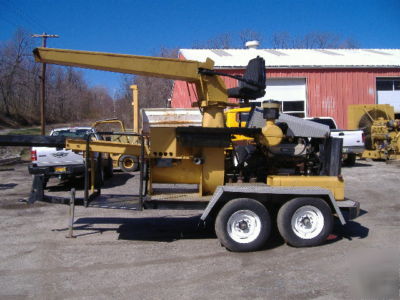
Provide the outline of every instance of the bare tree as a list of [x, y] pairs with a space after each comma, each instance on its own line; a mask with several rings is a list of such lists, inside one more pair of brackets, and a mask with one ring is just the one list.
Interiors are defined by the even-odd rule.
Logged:
[[260, 42], [260, 44], [263, 40], [262, 34], [258, 32], [251, 29], [243, 29], [239, 34], [240, 41], [242, 46], [243, 47], [247, 41], [256, 40]]
[[202, 42], [200, 41], [196, 41], [193, 46], [192, 48], [199, 49], [207, 49], [205, 48], [212, 49], [226, 49], [233, 48], [233, 39], [232, 34], [228, 33], [223, 33], [214, 37]]
[[275, 48], [282, 48], [280, 49], [292, 48], [292, 44], [291, 43], [292, 39], [289, 33], [287, 32], [280, 32], [274, 34], [271, 39], [272, 47]]
[[352, 38], [347, 38], [343, 40], [342, 40], [339, 45], [338, 48], [346, 49], [353, 49], [360, 48], [360, 43], [354, 39]]
[[[35, 63], [31, 53], [33, 42], [29, 34], [19, 29], [11, 40], [0, 44], [0, 122], [5, 120], [22, 125], [35, 124], [39, 123], [39, 76], [40, 64]], [[81, 72], [69, 67], [61, 67], [48, 65], [46, 92], [47, 96], [46, 104], [47, 122], [67, 122], [101, 117], [108, 114], [112, 99], [104, 88], [90, 88], [86, 83]]]
[[[172, 96], [171, 95], [173, 84], [173, 80], [168, 79], [158, 78], [143, 76], [134, 76], [134, 84], [138, 85], [139, 93], [139, 100], [141, 104], [141, 107], [167, 107], [168, 103], [168, 99]], [[176, 48], [172, 49], [161, 47], [158, 56], [168, 58], [178, 58], [178, 49]]]
[[[124, 75], [121, 80], [121, 87], [115, 100], [117, 117], [122, 120], [127, 124], [132, 124], [132, 91], [130, 86], [135, 83], [138, 87], [140, 108], [165, 108], [168, 104], [168, 100], [171, 96], [173, 84], [173, 80], [144, 76], [140, 76]], [[178, 49], [173, 49], [161, 47], [156, 56], [163, 57], [178, 58]]]
[[20, 28], [15, 34], [12, 40], [1, 45], [0, 50], [0, 107], [6, 116], [10, 116], [14, 111], [15, 107], [21, 105], [21, 103], [15, 99], [17, 95], [17, 86], [22, 87], [24, 86], [24, 75], [27, 65], [28, 50], [31, 45], [26, 33]]
[[194, 41], [192, 48], [197, 49], [221, 49], [244, 48], [247, 41], [256, 40], [262, 43], [263, 37], [261, 33], [252, 29], [244, 29], [235, 34], [227, 32], [219, 34], [211, 38], [204, 41]]
[[306, 34], [303, 36], [292, 37], [288, 32], [278, 32], [273, 35], [271, 39], [271, 43], [273, 48], [281, 48], [285, 49], [296, 48], [311, 49], [334, 48], [355, 48], [359, 46], [357, 42], [350, 38], [342, 38], [338, 35], [333, 33], [327, 32], [313, 32]]

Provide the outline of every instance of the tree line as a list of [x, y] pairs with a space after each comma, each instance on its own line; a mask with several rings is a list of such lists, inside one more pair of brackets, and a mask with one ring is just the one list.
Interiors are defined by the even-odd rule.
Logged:
[[[19, 29], [12, 39], [0, 44], [0, 124], [7, 125], [34, 125], [40, 123], [40, 86], [41, 64], [35, 63], [32, 55], [33, 41], [29, 34]], [[101, 118], [107, 117], [113, 101], [107, 90], [101, 87], [89, 87], [85, 81], [81, 72], [69, 67], [60, 67], [52, 65], [47, 65], [46, 80], [46, 122], [51, 123], [60, 123]]]
[[[150, 107], [167, 107], [173, 86], [173, 80], [142, 76], [128, 75], [121, 76], [121, 86], [117, 93], [112, 97], [107, 89], [102, 87], [91, 87], [86, 83], [82, 72], [70, 67], [61, 67], [47, 64], [46, 95], [46, 122], [51, 123], [63, 123], [116, 117], [124, 121], [129, 129], [132, 123], [132, 92], [129, 86], [136, 84], [139, 90], [139, 100], [141, 108]], [[34, 47], [33, 40], [29, 34], [22, 30], [18, 30], [12, 39], [0, 44], [0, 125], [5, 124], [31, 125], [40, 123], [40, 77], [41, 64], [35, 63], [31, 52]], [[280, 32], [271, 35], [270, 40], [264, 43], [271, 48], [354, 48], [359, 47], [358, 43], [350, 38], [344, 38], [332, 33], [314, 32], [301, 36], [293, 36], [286, 32]], [[191, 48], [219, 49], [238, 48], [244, 48], [244, 42], [251, 40], [257, 40], [263, 43], [264, 37], [258, 32], [246, 28], [237, 34], [229, 33], [223, 33], [204, 41], [195, 41]], [[178, 48], [171, 49], [162, 47], [154, 56], [178, 58]], [[110, 115], [110, 110], [115, 112]]]

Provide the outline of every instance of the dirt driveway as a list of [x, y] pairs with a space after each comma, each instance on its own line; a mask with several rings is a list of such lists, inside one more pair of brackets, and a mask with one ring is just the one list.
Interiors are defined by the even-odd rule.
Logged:
[[[140, 212], [76, 207], [75, 239], [66, 239], [67, 215], [68, 207], [64, 205], [43, 203], [27, 204], [19, 201], [28, 197], [31, 181], [26, 164], [20, 164], [9, 167], [1, 167], [0, 176], [0, 299], [7, 299], [185, 299], [236, 299], [241, 298], [278, 299], [353, 299], [357, 296], [376, 296], [387, 294], [398, 298], [399, 278], [400, 199], [399, 195], [400, 167], [379, 162], [362, 162], [351, 168], [344, 168], [343, 172], [346, 182], [346, 196], [361, 202], [362, 216], [342, 227], [337, 222], [331, 239], [319, 247], [297, 249], [286, 245], [275, 235], [263, 251], [251, 253], [231, 253], [222, 248], [213, 234], [197, 230], [199, 211], [148, 211]], [[127, 194], [133, 192], [136, 187], [136, 174], [115, 173], [114, 183], [109, 182], [103, 192]], [[68, 196], [70, 186], [60, 186], [57, 181], [50, 181], [48, 193]]]

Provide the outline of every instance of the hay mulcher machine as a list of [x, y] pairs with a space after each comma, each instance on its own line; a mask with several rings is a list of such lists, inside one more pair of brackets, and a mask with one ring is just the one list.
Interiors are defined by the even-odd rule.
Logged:
[[[216, 234], [222, 245], [232, 251], [253, 251], [262, 248], [269, 238], [274, 221], [284, 241], [295, 247], [315, 246], [324, 242], [332, 229], [335, 215], [344, 226], [347, 218], [357, 217], [360, 203], [344, 198], [344, 181], [340, 173], [341, 140], [330, 138], [328, 127], [279, 113], [279, 102], [266, 101], [261, 109], [253, 111], [251, 119], [246, 128], [225, 128], [224, 109], [231, 104], [227, 98], [255, 99], [265, 95], [265, 61], [259, 57], [250, 60], [243, 76], [234, 76], [213, 70], [213, 62], [210, 58], [203, 62], [163, 58], [44, 48], [36, 48], [34, 54], [37, 62], [79, 67], [181, 80], [194, 84], [198, 100], [196, 104], [202, 113], [202, 127], [180, 127], [178, 119], [173, 126], [151, 128], [149, 137], [139, 136], [140, 143], [134, 144], [105, 141], [76, 140], [66, 139], [65, 148], [77, 151], [86, 151], [89, 158], [91, 151], [140, 156], [140, 185], [138, 198], [134, 198], [136, 209], [202, 209], [201, 221], [214, 226]], [[248, 145], [232, 145], [232, 136], [238, 134], [254, 138]], [[232, 76], [240, 82], [237, 87], [227, 89], [221, 76]], [[85, 194], [85, 204], [90, 206], [96, 199]], [[196, 188], [189, 193], [181, 189], [186, 183]]]

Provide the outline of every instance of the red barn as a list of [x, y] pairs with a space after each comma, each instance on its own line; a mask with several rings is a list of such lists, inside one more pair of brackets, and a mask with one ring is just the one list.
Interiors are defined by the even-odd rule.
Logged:
[[[222, 72], [238, 75], [243, 74], [249, 60], [258, 56], [263, 57], [266, 63], [267, 86], [265, 96], [255, 101], [272, 99], [281, 101], [283, 112], [303, 117], [333, 116], [341, 128], [346, 128], [347, 120], [347, 106], [351, 104], [369, 104], [382, 103], [394, 105], [396, 112], [400, 113], [400, 49], [260, 49], [250, 48], [248, 49], [180, 49], [180, 58], [190, 60], [205, 61], [207, 57], [212, 59], [215, 63], [215, 68]], [[187, 108], [192, 106], [192, 102], [196, 101], [196, 93], [193, 86], [185, 82], [175, 81], [171, 102], [171, 108]], [[237, 86], [237, 80], [231, 78], [223, 77], [228, 88]]]

